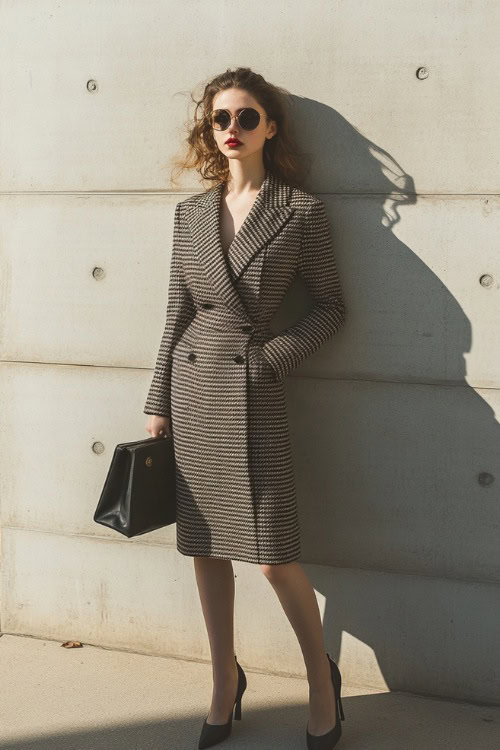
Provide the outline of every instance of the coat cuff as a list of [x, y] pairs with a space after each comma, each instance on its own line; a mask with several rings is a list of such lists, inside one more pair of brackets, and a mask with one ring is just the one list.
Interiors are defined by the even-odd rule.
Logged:
[[161, 416], [171, 418], [171, 411], [164, 408], [166, 407], [150, 407], [148, 406], [143, 409], [143, 413], [150, 415]]

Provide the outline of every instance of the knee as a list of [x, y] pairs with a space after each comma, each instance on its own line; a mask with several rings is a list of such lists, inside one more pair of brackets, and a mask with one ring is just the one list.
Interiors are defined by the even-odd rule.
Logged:
[[276, 581], [282, 579], [289, 571], [293, 564], [294, 563], [285, 563], [283, 564], [260, 564], [260, 569], [269, 581]]

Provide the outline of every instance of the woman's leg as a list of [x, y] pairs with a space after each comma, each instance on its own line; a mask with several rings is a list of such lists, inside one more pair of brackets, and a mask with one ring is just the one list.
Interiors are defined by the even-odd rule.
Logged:
[[309, 685], [309, 733], [319, 735], [325, 733], [334, 727], [336, 722], [335, 697], [329, 664], [325, 649], [323, 629], [318, 605], [314, 590], [300, 563], [294, 562], [278, 565], [260, 564], [261, 569], [273, 587], [296, 634], [303, 654]]
[[211, 650], [213, 681], [212, 700], [207, 722], [211, 724], [222, 724], [226, 723], [236, 697], [238, 677], [234, 651], [234, 605], [235, 587], [232, 560], [195, 556], [194, 561], [196, 579]]

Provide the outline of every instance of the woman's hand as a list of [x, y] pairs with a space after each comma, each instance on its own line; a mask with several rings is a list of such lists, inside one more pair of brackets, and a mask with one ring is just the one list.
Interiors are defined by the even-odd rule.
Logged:
[[146, 425], [146, 429], [151, 435], [154, 438], [162, 436], [165, 437], [172, 437], [171, 424], [171, 418], [157, 415], [149, 415]]

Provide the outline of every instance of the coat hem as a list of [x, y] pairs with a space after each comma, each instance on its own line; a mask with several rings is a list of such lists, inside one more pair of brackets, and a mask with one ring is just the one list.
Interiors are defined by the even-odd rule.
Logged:
[[193, 557], [206, 557], [231, 560], [245, 562], [252, 564], [259, 564], [274, 565], [285, 564], [290, 562], [299, 561], [301, 557], [301, 554], [297, 555], [295, 552], [291, 557], [278, 561], [269, 559], [257, 559], [242, 555], [235, 555], [229, 556], [225, 554], [212, 552], [208, 554], [192, 553], [184, 552], [177, 547], [177, 551], [184, 556]]

